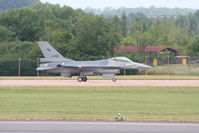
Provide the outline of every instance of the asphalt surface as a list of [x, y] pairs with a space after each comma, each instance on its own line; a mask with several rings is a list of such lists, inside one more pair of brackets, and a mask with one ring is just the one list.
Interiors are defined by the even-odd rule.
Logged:
[[199, 131], [199, 123], [163, 123], [143, 122], [106, 122], [86, 121], [0, 121], [0, 132], [46, 132], [54, 132], [75, 133], [198, 133]]
[[199, 86], [199, 80], [118, 80], [115, 82], [110, 81], [112, 80], [89, 80], [86, 82], [79, 82], [75, 80], [0, 80], [0, 86]]

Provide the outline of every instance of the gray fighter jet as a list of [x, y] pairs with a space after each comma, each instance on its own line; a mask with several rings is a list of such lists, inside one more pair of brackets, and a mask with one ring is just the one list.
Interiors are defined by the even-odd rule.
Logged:
[[92, 61], [76, 61], [71, 59], [65, 58], [58, 52], [47, 42], [43, 41], [39, 41], [38, 43], [41, 50], [45, 58], [40, 58], [40, 66], [35, 70], [44, 71], [45, 71], [49, 73], [60, 73], [61, 75], [62, 76], [67, 77], [71, 77], [75, 75], [79, 75], [80, 76], [76, 79], [80, 82], [86, 82], [87, 80], [87, 76], [94, 75], [100, 75], [105, 78], [110, 78], [114, 83], [116, 80], [114, 77], [115, 75], [120, 73], [120, 69], [147, 69], [152, 67], [146, 65], [134, 62], [129, 59], [125, 57], [115, 57], [107, 59]]

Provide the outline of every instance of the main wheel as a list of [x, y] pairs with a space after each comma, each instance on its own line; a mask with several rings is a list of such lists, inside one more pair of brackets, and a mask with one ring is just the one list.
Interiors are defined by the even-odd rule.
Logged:
[[87, 77], [83, 77], [82, 79], [84, 83], [85, 82], [87, 81]]
[[112, 81], [115, 82], [116, 82], [116, 78], [113, 78]]
[[82, 77], [78, 77], [77, 80], [78, 82], [82, 82], [83, 80], [83, 78]]

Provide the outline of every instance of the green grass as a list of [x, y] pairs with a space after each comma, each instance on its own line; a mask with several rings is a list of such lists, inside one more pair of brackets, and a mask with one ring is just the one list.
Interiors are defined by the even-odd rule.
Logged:
[[[118, 76], [117, 74], [116, 78], [119, 80], [199, 80], [199, 76], [193, 76], [177, 75], [179, 76], [173, 75], [141, 75], [125, 76]], [[46, 77], [48, 76], [38, 76], [40, 77], [34, 76], [25, 76], [27, 77], [23, 76], [21, 77], [13, 76], [2, 76], [1, 75], [0, 80], [75, 80], [78, 78], [75, 76], [71, 78], [67, 78], [59, 76], [52, 76], [50, 77], [51, 76]], [[88, 79], [91, 80], [111, 80], [109, 79], [105, 79], [100, 76], [88, 76]]]
[[199, 87], [0, 87], [0, 119], [3, 120], [65, 120], [113, 120], [115, 116], [119, 113], [123, 114], [126, 120], [141, 121], [188, 121], [199, 122]]
[[191, 64], [193, 65], [167, 65], [154, 67], [151, 69], [149, 69], [143, 72], [141, 70], [140, 73], [144, 73], [144, 72], [150, 75], [185, 75], [189, 76], [187, 75], [194, 76], [199, 76], [199, 64], [194, 64], [196, 65]]

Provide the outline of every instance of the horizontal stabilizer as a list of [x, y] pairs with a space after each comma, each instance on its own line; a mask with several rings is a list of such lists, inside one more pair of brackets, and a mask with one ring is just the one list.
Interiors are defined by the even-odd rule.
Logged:
[[51, 62], [55, 62], [68, 61], [73, 61], [71, 59], [63, 58], [40, 58], [40, 63], [46, 63]]
[[50, 70], [58, 68], [56, 67], [39, 67], [35, 70], [43, 71], [41, 70]]

